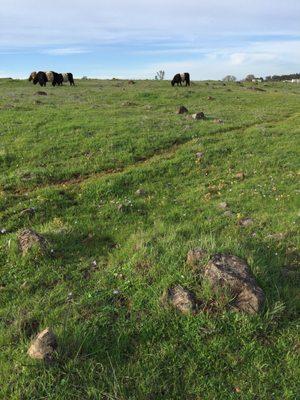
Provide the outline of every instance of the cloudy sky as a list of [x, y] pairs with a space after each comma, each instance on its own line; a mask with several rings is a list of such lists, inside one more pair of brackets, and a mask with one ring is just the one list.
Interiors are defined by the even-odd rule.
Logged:
[[0, 76], [25, 77], [33, 70], [41, 70], [72, 71], [77, 78], [86, 75], [90, 77], [109, 78], [115, 77], [136, 78], [153, 78], [157, 70], [164, 69], [168, 78], [178, 71], [190, 71], [192, 79], [220, 79], [229, 73], [241, 78], [250, 73], [260, 76], [275, 74], [300, 72], [300, 0], [184, 0], [53, 0], [49, 1], [33, 0], [0, 0]]

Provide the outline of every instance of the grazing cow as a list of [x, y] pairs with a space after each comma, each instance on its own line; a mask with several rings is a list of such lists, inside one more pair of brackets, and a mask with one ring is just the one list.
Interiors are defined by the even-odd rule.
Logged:
[[75, 83], [74, 81], [73, 74], [71, 73], [67, 73], [69, 82], [70, 82], [70, 86], [73, 85], [74, 87]]
[[53, 71], [47, 71], [46, 74], [48, 81], [52, 83], [52, 87], [53, 86], [59, 85], [58, 86], [62, 84], [62, 77], [59, 76], [61, 75]]
[[185, 82], [186, 84], [186, 86], [190, 86], [190, 74], [186, 72], [187, 73], [176, 74], [173, 78], [171, 82], [172, 86], [174, 86], [176, 84], [182, 86], [182, 82]]
[[42, 71], [38, 71], [33, 79], [33, 83], [35, 86], [38, 82], [40, 85], [41, 86], [46, 86], [46, 84], [48, 80], [46, 73]]
[[66, 73], [62, 73], [63, 78], [63, 82], [68, 82], [68, 74]]
[[71, 73], [64, 73], [62, 74], [63, 78], [63, 82], [69, 82], [71, 87], [72, 84], [73, 85], [75, 85], [74, 78], [73, 79], [73, 74]]
[[62, 85], [64, 81], [63, 74], [59, 73], [58, 75], [57, 73], [57, 82], [58, 86], [62, 86]]
[[36, 70], [35, 72], [34, 70], [30, 75], [28, 80], [31, 81], [33, 81], [37, 74]]
[[47, 79], [47, 81], [53, 84], [54, 80], [54, 75], [52, 71], [49, 71], [45, 72]]

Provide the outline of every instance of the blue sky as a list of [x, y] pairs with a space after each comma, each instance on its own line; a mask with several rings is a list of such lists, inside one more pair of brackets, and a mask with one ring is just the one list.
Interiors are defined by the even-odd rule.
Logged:
[[167, 79], [178, 72], [189, 71], [193, 79], [220, 79], [229, 73], [241, 78], [250, 73], [260, 76], [275, 74], [300, 72], [300, 0], [288, 0], [284, 2], [276, 0], [180, 0], [112, 0], [108, 1], [96, 0], [52, 0], [48, 2], [39, 0], [0, 0], [0, 76], [27, 77], [32, 70], [54, 70], [59, 72], [70, 71], [77, 77], [86, 76], [104, 78], [153, 78], [157, 70], [165, 69]]

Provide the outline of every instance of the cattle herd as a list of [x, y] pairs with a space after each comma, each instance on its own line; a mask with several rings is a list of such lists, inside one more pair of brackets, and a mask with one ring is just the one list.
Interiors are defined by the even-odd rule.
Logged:
[[[44, 72], [42, 71], [37, 72], [35, 71], [30, 74], [29, 81], [32, 81], [35, 86], [38, 82], [42, 86], [46, 86], [47, 82], [51, 82], [53, 87], [57, 85], [60, 86], [65, 82], [69, 82], [71, 85], [75, 85], [74, 79], [72, 73], [57, 73], [53, 71]], [[182, 86], [182, 83], [185, 83], [185, 86], [190, 86], [190, 74], [186, 72], [184, 73], [179, 73], [175, 74], [171, 82], [172, 86], [178, 85]]]
[[54, 86], [62, 86], [63, 82], [69, 82], [71, 86], [72, 85], [75, 85], [74, 79], [72, 73], [57, 73], [53, 71], [44, 72], [42, 71], [37, 72], [35, 71], [30, 74], [29, 81], [32, 81], [35, 86], [38, 82], [41, 86], [46, 86], [47, 82], [49, 82]]

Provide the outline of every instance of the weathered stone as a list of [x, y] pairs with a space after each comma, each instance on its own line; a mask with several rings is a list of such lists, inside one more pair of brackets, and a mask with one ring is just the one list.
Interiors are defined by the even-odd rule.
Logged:
[[133, 102], [129, 101], [126, 101], [122, 103], [123, 108], [124, 107], [134, 106], [137, 105]]
[[136, 190], [135, 194], [138, 196], [142, 196], [141, 197], [145, 195], [146, 193], [147, 192], [143, 189], [141, 188], [137, 190]]
[[19, 245], [23, 255], [24, 255], [33, 247], [37, 246], [42, 252], [46, 252], [48, 247], [48, 243], [46, 239], [42, 236], [36, 232], [30, 229], [23, 229], [18, 235], [18, 237]]
[[246, 262], [236, 256], [223, 254], [215, 254], [204, 268], [204, 276], [209, 281], [213, 288], [226, 288], [231, 292], [234, 297], [232, 305], [234, 309], [246, 312], [252, 314], [260, 311], [264, 303], [264, 294], [261, 288], [257, 284]]
[[203, 158], [204, 154], [203, 152], [197, 152], [196, 154], [196, 158], [200, 159]]
[[218, 204], [218, 208], [222, 210], [225, 210], [228, 206], [228, 204], [226, 202], [222, 202]]
[[177, 114], [181, 114], [188, 113], [188, 109], [184, 106], [180, 106], [178, 110], [177, 109]]
[[193, 266], [197, 265], [199, 261], [203, 260], [207, 255], [207, 252], [204, 250], [200, 248], [195, 248], [188, 251], [186, 262], [190, 265]]
[[32, 358], [46, 361], [50, 361], [53, 359], [54, 353], [57, 347], [57, 342], [56, 338], [54, 334], [50, 328], [46, 328], [46, 329], [39, 333], [38, 334], [31, 343], [27, 353]]
[[267, 239], [271, 239], [277, 241], [283, 240], [286, 236], [286, 234], [281, 232], [278, 233], [270, 234], [266, 236]]
[[20, 215], [26, 215], [33, 216], [35, 214], [36, 210], [34, 207], [29, 207], [31, 208], [23, 209], [20, 213]]
[[238, 223], [239, 223], [240, 226], [247, 227], [252, 225], [253, 223], [253, 219], [249, 218], [244, 218], [240, 219]]
[[233, 215], [234, 215], [232, 211], [228, 210], [227, 210], [222, 214], [226, 217], [233, 217]]
[[243, 172], [239, 172], [234, 176], [238, 179], [243, 180], [245, 178], [245, 174]]
[[203, 112], [200, 112], [192, 114], [192, 118], [196, 120], [205, 119], [205, 116]]
[[179, 285], [177, 285], [168, 289], [166, 294], [164, 295], [164, 299], [168, 301], [174, 307], [179, 311], [182, 313], [187, 314], [191, 313], [195, 311], [197, 307], [195, 296], [194, 297], [193, 293]]

